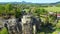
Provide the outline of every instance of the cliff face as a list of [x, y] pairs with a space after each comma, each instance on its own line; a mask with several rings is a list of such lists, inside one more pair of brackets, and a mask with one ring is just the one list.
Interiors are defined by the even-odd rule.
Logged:
[[[20, 18], [16, 18], [12, 17], [8, 19], [1, 19], [0, 22], [4, 23], [3, 24], [3, 27], [6, 27], [7, 31], [8, 29], [9, 34], [34, 34], [32, 33], [36, 34], [36, 32], [39, 28], [40, 24], [40, 21], [38, 17], [33, 17], [33, 15], [29, 14], [26, 14], [22, 15], [23, 16], [19, 19]], [[19, 22], [19, 20], [20, 20], [20, 21]], [[33, 33], [33, 31], [34, 31], [34, 32]]]
[[31, 15], [24, 15], [22, 19], [22, 29], [23, 33], [21, 34], [32, 34], [33, 33], [32, 28], [32, 22]]

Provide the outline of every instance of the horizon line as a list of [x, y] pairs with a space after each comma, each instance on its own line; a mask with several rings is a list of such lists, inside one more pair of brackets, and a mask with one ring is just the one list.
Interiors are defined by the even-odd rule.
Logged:
[[[27, 1], [21, 1], [21, 2], [26, 2], [26, 3], [37, 3], [37, 2], [27, 2]], [[60, 2], [60, 1], [57, 1], [57, 2], [44, 2], [44, 3], [57, 3], [57, 2]], [[8, 0], [7, 2], [4, 2], [4, 3], [11, 3]], [[20, 2], [20, 1], [12, 1], [12, 2]], [[43, 3], [43, 2], [40, 2]], [[1, 2], [0, 2], [1, 3]], [[3, 2], [2, 3], [3, 3]]]

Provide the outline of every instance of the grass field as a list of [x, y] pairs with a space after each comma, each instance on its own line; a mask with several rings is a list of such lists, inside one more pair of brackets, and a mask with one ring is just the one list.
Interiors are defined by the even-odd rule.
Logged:
[[60, 12], [60, 7], [44, 7], [45, 10], [50, 11], [56, 12]]

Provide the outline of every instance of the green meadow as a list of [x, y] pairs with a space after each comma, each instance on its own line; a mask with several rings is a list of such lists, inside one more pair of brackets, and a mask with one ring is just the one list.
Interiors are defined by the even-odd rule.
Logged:
[[60, 7], [45, 7], [44, 9], [48, 11], [55, 12], [60, 12]]

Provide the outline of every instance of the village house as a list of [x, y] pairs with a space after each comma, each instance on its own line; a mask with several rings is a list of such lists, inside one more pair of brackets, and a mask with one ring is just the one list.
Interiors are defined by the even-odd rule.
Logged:
[[57, 19], [60, 20], [60, 14], [57, 14]]

